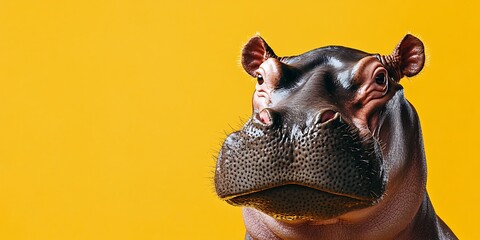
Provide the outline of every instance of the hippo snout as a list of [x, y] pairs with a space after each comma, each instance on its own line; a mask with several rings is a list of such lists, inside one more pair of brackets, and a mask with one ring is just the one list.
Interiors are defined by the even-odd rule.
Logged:
[[381, 156], [377, 142], [371, 137], [362, 137], [359, 131], [342, 120], [340, 114], [327, 111], [317, 114], [311, 120], [305, 120], [303, 124], [287, 124], [277, 112], [269, 111], [265, 115], [255, 114], [240, 131], [230, 134], [222, 146], [218, 159], [215, 177], [216, 192], [219, 196], [234, 205], [251, 206], [279, 219], [327, 219], [355, 209], [373, 205], [384, 194], [385, 184]]

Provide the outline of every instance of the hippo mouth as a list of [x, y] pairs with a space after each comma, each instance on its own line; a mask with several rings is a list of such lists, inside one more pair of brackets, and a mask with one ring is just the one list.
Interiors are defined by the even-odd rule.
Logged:
[[379, 144], [373, 137], [361, 136], [360, 131], [341, 119], [340, 114], [336, 114], [333, 118], [325, 122], [318, 115], [306, 122], [303, 127], [280, 124], [265, 125], [253, 118], [246, 123], [242, 130], [230, 134], [225, 141], [219, 154], [215, 176], [215, 186], [218, 196], [233, 205], [253, 207], [277, 219], [288, 219], [323, 220], [332, 218], [350, 211], [374, 205], [383, 195], [385, 188], [385, 181]]
[[371, 199], [359, 199], [354, 196], [345, 196], [327, 192], [309, 187], [293, 184], [288, 184], [271, 188], [230, 198], [226, 201], [232, 205], [237, 206], [241, 206], [252, 207], [261, 211], [277, 219], [286, 220], [321, 220], [330, 219], [350, 211], [367, 207], [374, 205], [375, 201]]

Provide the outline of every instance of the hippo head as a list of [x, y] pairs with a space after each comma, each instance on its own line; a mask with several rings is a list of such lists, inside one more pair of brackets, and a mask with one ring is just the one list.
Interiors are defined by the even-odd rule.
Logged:
[[326, 220], [356, 210], [373, 206], [383, 199], [388, 182], [381, 137], [378, 133], [382, 114], [388, 101], [402, 88], [398, 82], [404, 76], [414, 76], [423, 69], [424, 57], [423, 42], [411, 35], [406, 35], [390, 55], [371, 54], [349, 48], [337, 46], [322, 47], [297, 56], [278, 57], [260, 36], [252, 37], [242, 51], [242, 64], [246, 72], [258, 80], [253, 97], [253, 114], [240, 131], [234, 132], [227, 137], [219, 153], [214, 180], [218, 196], [233, 205], [252, 207], [277, 219], [292, 220]]

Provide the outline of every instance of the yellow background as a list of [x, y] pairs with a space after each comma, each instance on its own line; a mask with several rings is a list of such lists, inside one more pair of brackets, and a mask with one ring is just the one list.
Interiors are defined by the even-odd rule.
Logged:
[[217, 199], [212, 184], [215, 156], [226, 133], [238, 128], [250, 113], [250, 101], [254, 83], [238, 64], [242, 45], [258, 31], [279, 55], [298, 54], [316, 47], [332, 44], [344, 45], [368, 51], [389, 54], [405, 33], [412, 32], [425, 42], [428, 59], [425, 69], [418, 77], [403, 80], [407, 97], [417, 107], [423, 127], [429, 170], [428, 189], [436, 211], [462, 239], [478, 239], [480, 163], [479, 144], [479, 105], [480, 7], [478, 1], [309, 1], [154, 1], [12, 1], [0, 0], [0, 239], [243, 239], [244, 230], [240, 210]]

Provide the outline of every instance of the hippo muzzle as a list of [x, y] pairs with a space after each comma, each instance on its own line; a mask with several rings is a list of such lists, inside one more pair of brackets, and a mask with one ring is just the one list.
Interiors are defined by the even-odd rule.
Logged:
[[327, 219], [352, 210], [373, 205], [384, 193], [385, 181], [382, 169], [382, 158], [378, 142], [372, 137], [363, 137], [357, 129], [343, 121], [339, 113], [324, 123], [319, 114], [307, 120], [302, 128], [298, 125], [283, 125], [278, 119], [273, 119], [273, 124], [267, 125], [254, 117], [247, 122], [242, 130], [228, 136], [219, 154], [215, 178], [216, 191], [221, 198], [234, 205], [251, 206], [279, 219]]

